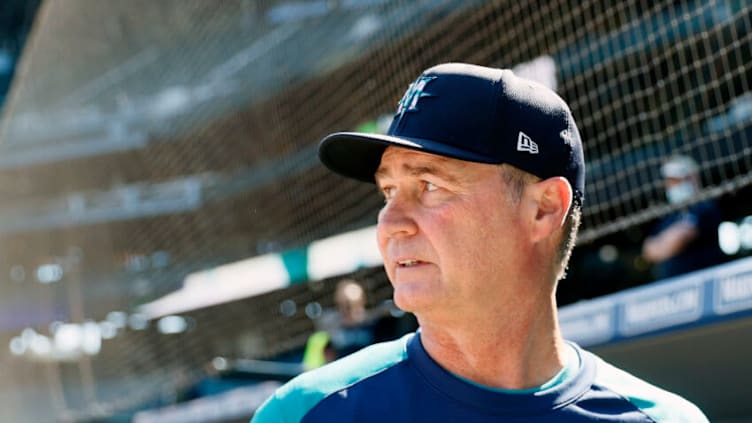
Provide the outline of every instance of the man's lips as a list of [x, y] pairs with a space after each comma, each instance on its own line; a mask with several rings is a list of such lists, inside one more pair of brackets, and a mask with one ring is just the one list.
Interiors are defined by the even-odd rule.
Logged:
[[397, 268], [410, 268], [422, 265], [427, 264], [427, 262], [420, 260], [416, 258], [401, 258], [394, 261]]

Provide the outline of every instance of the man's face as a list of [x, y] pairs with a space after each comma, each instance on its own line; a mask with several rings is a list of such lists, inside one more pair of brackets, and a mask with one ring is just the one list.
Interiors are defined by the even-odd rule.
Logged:
[[664, 179], [664, 181], [665, 187], [668, 189], [681, 184], [688, 181], [691, 181], [691, 179], [687, 177], [681, 178], [668, 177]]
[[699, 189], [699, 183], [697, 179], [694, 175], [690, 175], [682, 178], [665, 178], [665, 186], [667, 199], [672, 204], [680, 204], [686, 202], [696, 195]]
[[349, 325], [361, 323], [366, 317], [366, 301], [365, 294], [362, 288], [353, 283], [340, 286], [335, 293], [335, 303], [344, 323]]
[[511, 294], [510, 287], [499, 282], [514, 278], [515, 266], [524, 265], [524, 225], [518, 212], [519, 206], [508, 192], [499, 166], [475, 163], [452, 159], [402, 148], [389, 147], [384, 153], [376, 175], [377, 184], [385, 197], [385, 205], [378, 216], [378, 242], [388, 276], [395, 290], [394, 296], [396, 304], [404, 310], [437, 316], [479, 311], [500, 305]]

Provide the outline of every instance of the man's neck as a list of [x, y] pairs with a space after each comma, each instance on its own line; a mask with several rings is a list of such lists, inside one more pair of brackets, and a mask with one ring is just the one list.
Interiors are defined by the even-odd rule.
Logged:
[[459, 318], [450, 325], [444, 324], [433, 325], [429, 322], [421, 320], [421, 340], [428, 354], [443, 367], [454, 374], [486, 386], [507, 389], [526, 389], [540, 386], [552, 378], [564, 367], [566, 358], [566, 345], [560, 335], [556, 318], [555, 303], [552, 299], [536, 308], [526, 307], [527, 310], [535, 310], [528, 314], [516, 313], [508, 309], [501, 315], [489, 315], [479, 319]]

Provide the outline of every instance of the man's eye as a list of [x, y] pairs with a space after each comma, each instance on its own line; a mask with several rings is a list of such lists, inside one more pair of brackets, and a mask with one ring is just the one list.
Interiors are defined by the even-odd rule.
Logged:
[[387, 200], [391, 199], [394, 193], [394, 187], [384, 187], [381, 189], [383, 197]]
[[431, 192], [429, 191], [434, 191], [438, 189], [438, 186], [430, 182], [426, 182], [425, 185], [425, 190]]

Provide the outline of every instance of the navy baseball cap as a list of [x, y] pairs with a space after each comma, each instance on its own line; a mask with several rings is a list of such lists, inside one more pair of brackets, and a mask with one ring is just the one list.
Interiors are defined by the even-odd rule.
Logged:
[[467, 161], [492, 164], [505, 163], [544, 179], [557, 176], [566, 177], [573, 189], [576, 200], [582, 203], [584, 192], [585, 168], [583, 150], [579, 132], [568, 106], [556, 93], [541, 84], [516, 76], [511, 70], [456, 63], [446, 63], [427, 69], [411, 84], [400, 102], [387, 134], [341, 132], [328, 135], [319, 144], [319, 158], [329, 169], [344, 176], [372, 183], [383, 153], [388, 146], [396, 146]]

